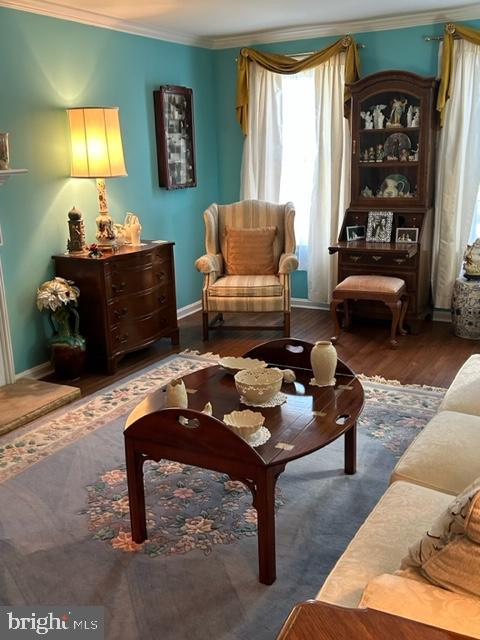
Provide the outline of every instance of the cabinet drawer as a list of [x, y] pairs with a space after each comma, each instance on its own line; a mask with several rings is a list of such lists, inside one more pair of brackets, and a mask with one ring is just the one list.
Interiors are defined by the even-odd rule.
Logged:
[[108, 299], [112, 299], [127, 293], [136, 292], [152, 288], [156, 286], [163, 286], [171, 282], [171, 270], [164, 265], [155, 263], [138, 267], [120, 270], [113, 270], [106, 278], [106, 290]]
[[170, 328], [175, 328], [176, 324], [176, 311], [174, 307], [170, 306], [142, 318], [138, 318], [133, 320], [122, 320], [110, 332], [110, 341], [113, 352], [118, 354], [149, 342], [156, 338], [163, 331]]
[[173, 296], [171, 286], [155, 287], [155, 288], [135, 294], [119, 296], [111, 300], [108, 305], [108, 313], [109, 325], [112, 326], [124, 320], [130, 320], [153, 313], [162, 309], [162, 307], [167, 306], [173, 303]]
[[405, 268], [416, 268], [417, 264], [417, 255], [410, 257], [400, 254], [372, 253], [342, 252], [340, 255], [340, 263], [348, 265], [371, 266], [378, 265], [379, 267], [386, 266]]

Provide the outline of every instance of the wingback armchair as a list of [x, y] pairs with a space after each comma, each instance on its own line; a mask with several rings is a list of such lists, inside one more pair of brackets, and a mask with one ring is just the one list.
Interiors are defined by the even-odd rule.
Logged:
[[[298, 266], [298, 260], [294, 253], [296, 248], [294, 228], [295, 209], [292, 203], [276, 204], [254, 200], [248, 200], [226, 205], [211, 204], [203, 213], [206, 231], [206, 254], [195, 261], [195, 266], [204, 276], [202, 296], [203, 326], [203, 339], [208, 340], [209, 329], [213, 328], [218, 320], [223, 321], [223, 312], [279, 312], [283, 313], [283, 323], [280, 327], [286, 337], [290, 337], [290, 275]], [[272, 329], [272, 325], [263, 327], [256, 324], [248, 328]], [[209, 319], [210, 313], [216, 314], [210, 324]], [[230, 328], [246, 328], [242, 325]]]

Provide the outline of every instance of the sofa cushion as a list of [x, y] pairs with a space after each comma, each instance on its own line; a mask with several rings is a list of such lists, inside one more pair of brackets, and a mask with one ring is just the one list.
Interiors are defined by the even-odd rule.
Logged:
[[370, 581], [363, 593], [359, 606], [381, 611], [420, 622], [475, 638], [480, 639], [480, 599], [454, 593], [427, 583], [423, 583], [398, 576], [383, 574]]
[[408, 555], [403, 559], [401, 568], [417, 567], [421, 574], [432, 583], [458, 593], [480, 596], [480, 479], [478, 479], [452, 500], [445, 510], [436, 518], [422, 538], [409, 548]]
[[393, 573], [398, 567], [408, 548], [424, 533], [435, 517], [445, 509], [451, 500], [451, 496], [418, 485], [405, 482], [395, 482], [387, 490], [359, 530], [327, 578], [318, 594], [316, 599], [340, 605], [354, 607], [358, 605], [363, 591], [368, 582], [377, 575], [385, 573]]
[[277, 231], [276, 227], [245, 229], [226, 227], [225, 268], [227, 275], [272, 275], [276, 273], [276, 265], [274, 259], [273, 244]]
[[480, 417], [452, 411], [443, 411], [435, 415], [406, 451], [400, 459], [391, 475], [391, 482], [402, 480], [414, 483], [455, 495], [459, 493], [475, 479], [480, 476]]
[[480, 416], [480, 355], [476, 354], [471, 356], [460, 369], [448, 390], [440, 406], [440, 410], [445, 410], [456, 411], [470, 414]]

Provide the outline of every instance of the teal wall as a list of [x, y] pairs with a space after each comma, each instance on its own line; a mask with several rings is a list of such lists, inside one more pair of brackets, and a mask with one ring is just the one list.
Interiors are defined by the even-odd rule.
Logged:
[[[12, 178], [0, 188], [0, 218], [4, 239], [0, 252], [4, 272], [16, 370], [20, 372], [48, 360], [46, 338], [50, 335], [43, 316], [35, 307], [36, 286], [52, 276], [51, 255], [65, 251], [68, 233], [67, 213], [74, 203], [84, 214], [88, 242], [94, 241], [97, 208], [95, 181], [69, 178], [69, 135], [65, 107], [111, 105], [120, 107], [120, 118], [128, 176], [107, 181], [110, 212], [115, 222], [123, 222], [126, 211], [138, 212], [143, 226], [142, 237], [176, 241], [175, 251], [178, 307], [199, 299], [202, 279], [193, 266], [194, 259], [203, 252], [203, 209], [218, 198], [217, 131], [213, 51], [179, 45], [22, 12], [0, 8], [0, 131], [10, 131], [11, 167], [29, 169], [29, 174]], [[162, 84], [176, 84], [193, 87], [197, 162], [197, 188], [169, 192], [158, 187], [152, 92]]]
[[[423, 35], [441, 35], [443, 31], [443, 23], [409, 28], [353, 34], [359, 44], [364, 44], [365, 48], [360, 50], [362, 76], [386, 69], [400, 69], [407, 70], [423, 75], [437, 75], [438, 42], [425, 42]], [[235, 117], [235, 74], [238, 49], [227, 49], [216, 52], [215, 63], [218, 94], [218, 132], [219, 140], [220, 196], [222, 203], [238, 200], [240, 187], [240, 173], [243, 137]], [[337, 40], [337, 36], [254, 46], [258, 49], [287, 54], [303, 53], [318, 50]], [[297, 272], [294, 276], [292, 284], [293, 297], [307, 298], [306, 272]], [[464, 23], [480, 29], [480, 19]]]
[[[192, 263], [203, 251], [204, 228], [201, 213], [212, 201], [228, 202], [238, 199], [242, 136], [234, 115], [237, 48], [213, 51], [184, 46], [7, 9], [0, 7], [0, 130], [11, 132], [11, 167], [29, 169], [29, 174], [12, 178], [0, 190], [0, 219], [5, 243], [0, 252], [3, 267], [16, 368], [17, 373], [47, 360], [46, 339], [49, 334], [44, 317], [35, 309], [36, 286], [53, 275], [50, 256], [66, 249], [68, 211], [74, 203], [84, 214], [88, 242], [94, 241], [97, 206], [94, 180], [76, 180], [69, 177], [69, 138], [65, 108], [72, 106], [110, 105], [119, 107], [128, 177], [107, 181], [110, 210], [115, 222], [123, 222], [126, 211], [137, 212], [143, 225], [143, 237], [175, 240], [175, 251], [178, 307], [184, 306], [199, 299], [201, 280]], [[162, 84], [178, 84], [193, 87], [198, 188], [170, 192], [158, 188], [152, 91]], [[438, 44], [424, 42], [423, 34], [441, 34], [443, 25], [356, 34], [357, 40], [367, 46], [361, 52], [363, 75], [387, 68], [403, 68], [427, 75], [435, 73]], [[261, 46], [264, 50], [295, 53], [320, 49], [337, 38], [320, 38]], [[307, 297], [305, 273], [293, 274], [294, 297]], [[468, 23], [480, 28], [480, 20]]]

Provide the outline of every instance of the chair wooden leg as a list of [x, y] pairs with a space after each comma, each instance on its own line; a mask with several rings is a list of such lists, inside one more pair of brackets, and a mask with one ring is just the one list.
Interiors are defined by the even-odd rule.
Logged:
[[344, 315], [343, 324], [343, 329], [345, 330], [349, 330], [351, 326], [351, 318], [350, 307], [348, 299], [345, 299], [343, 302]]
[[290, 322], [290, 311], [286, 311], [288, 312], [284, 312], [284, 325], [283, 330], [284, 328], [284, 337], [290, 338], [290, 329], [291, 331]]
[[208, 341], [209, 337], [209, 329], [208, 312], [203, 312], [202, 314], [203, 328], [203, 341]]
[[343, 301], [336, 299], [332, 299], [330, 306], [330, 311], [334, 325], [334, 335], [331, 339], [332, 343], [337, 341], [341, 331], [341, 328], [338, 320], [337, 309], [338, 305]]
[[408, 297], [409, 296], [406, 295], [402, 296], [402, 307], [400, 316], [398, 329], [400, 334], [402, 335], [406, 335], [407, 333], [406, 329], [404, 327], [404, 321], [406, 314], [408, 306]]
[[396, 339], [397, 329], [399, 322], [402, 306], [401, 300], [398, 300], [394, 302], [387, 302], [385, 303], [390, 309], [392, 313], [392, 320], [390, 338], [390, 343], [393, 348], [398, 348], [398, 343]]

